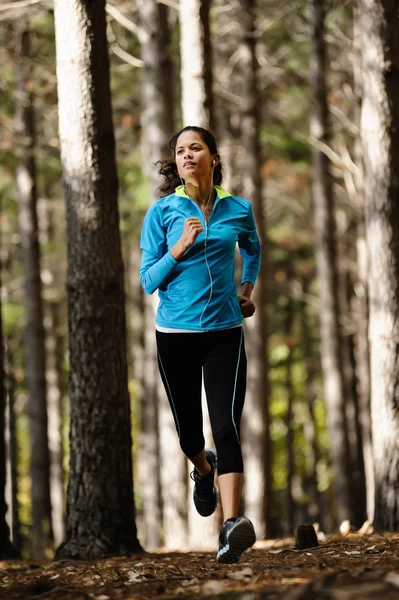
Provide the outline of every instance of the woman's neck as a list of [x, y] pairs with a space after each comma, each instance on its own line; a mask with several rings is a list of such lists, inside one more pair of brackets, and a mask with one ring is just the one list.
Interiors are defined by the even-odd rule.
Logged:
[[186, 182], [184, 187], [187, 195], [198, 204], [202, 211], [208, 203], [209, 204], [213, 201], [215, 197], [215, 193], [214, 188], [211, 181], [206, 182], [202, 181], [190, 181]]

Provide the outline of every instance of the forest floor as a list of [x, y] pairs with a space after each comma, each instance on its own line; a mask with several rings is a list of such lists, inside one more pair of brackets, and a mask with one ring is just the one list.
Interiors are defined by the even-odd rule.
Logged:
[[334, 600], [399, 599], [399, 534], [374, 534], [363, 536], [351, 534], [345, 537], [330, 536], [315, 549], [295, 550], [294, 540], [277, 540], [261, 542], [243, 555], [239, 563], [232, 565], [220, 565], [215, 560], [215, 553], [203, 552], [177, 553], [148, 553], [86, 562], [68, 561], [0, 561], [0, 598], [12, 600], [40, 599], [79, 600], [154, 600], [188, 599], [227, 600], [303, 600], [330, 599]]

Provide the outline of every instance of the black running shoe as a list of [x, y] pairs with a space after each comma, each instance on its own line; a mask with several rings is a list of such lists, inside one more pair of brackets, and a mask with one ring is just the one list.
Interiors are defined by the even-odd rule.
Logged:
[[218, 562], [228, 564], [238, 562], [243, 552], [255, 543], [256, 537], [253, 525], [250, 520], [245, 517], [237, 517], [239, 518], [228, 519], [222, 526], [219, 537], [219, 550], [216, 558]]
[[206, 517], [213, 514], [218, 504], [218, 493], [214, 483], [214, 478], [217, 465], [217, 457], [216, 452], [212, 449], [205, 449], [207, 460], [211, 467], [211, 471], [205, 476], [201, 476], [195, 468], [191, 473], [190, 476], [195, 483], [193, 494], [194, 503], [197, 511], [201, 516]]

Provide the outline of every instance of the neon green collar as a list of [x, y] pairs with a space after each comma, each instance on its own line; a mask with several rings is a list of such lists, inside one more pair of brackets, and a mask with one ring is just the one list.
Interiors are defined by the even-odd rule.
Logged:
[[[222, 199], [223, 198], [233, 195], [220, 186], [216, 185], [214, 185], [214, 190], [215, 188], [218, 197]], [[185, 193], [184, 187], [185, 186], [181, 185], [175, 189], [175, 194], [178, 196], [188, 198], [190, 197]]]

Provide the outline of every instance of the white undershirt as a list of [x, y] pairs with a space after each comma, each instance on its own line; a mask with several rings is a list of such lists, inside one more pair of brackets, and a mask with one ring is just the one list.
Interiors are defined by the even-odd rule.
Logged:
[[203, 330], [205, 331], [198, 330], [194, 330], [178, 329], [168, 328], [157, 325], [156, 326], [156, 330], [163, 333], [204, 333], [212, 331], [222, 331], [239, 327], [242, 327], [242, 324], [238, 324], [238, 325], [230, 327], [214, 330]]

